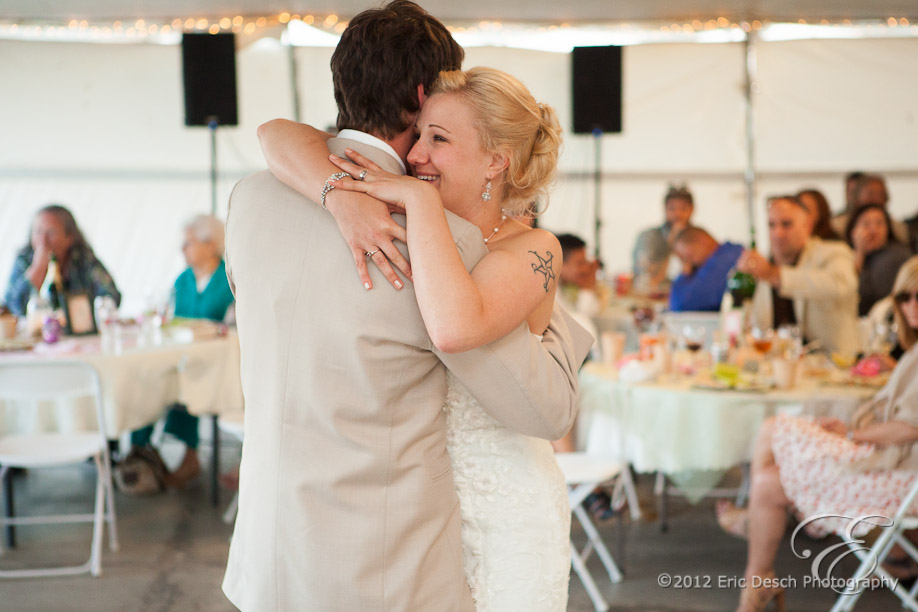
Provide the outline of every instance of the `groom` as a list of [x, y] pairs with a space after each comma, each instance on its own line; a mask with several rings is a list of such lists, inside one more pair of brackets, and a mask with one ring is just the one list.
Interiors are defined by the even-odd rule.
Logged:
[[[241, 610], [352, 611], [371, 612], [470, 611], [474, 608], [463, 574], [458, 506], [445, 439], [446, 368], [453, 372], [497, 420], [527, 434], [554, 440], [567, 432], [576, 413], [577, 370], [588, 347], [574, 351], [567, 322], [557, 311], [541, 344], [523, 324], [510, 336], [466, 354], [437, 353], [426, 332], [410, 282], [400, 292], [381, 282], [369, 293], [352, 280], [354, 260], [330, 213], [263, 172], [242, 180], [232, 194], [227, 226], [226, 270], [235, 293], [246, 409], [238, 513], [223, 590]], [[391, 172], [402, 172], [420, 102], [419, 86], [429, 89], [440, 70], [459, 68], [464, 53], [441, 24], [412, 2], [400, 0], [362, 13], [352, 20], [331, 58], [341, 134], [328, 145], [338, 155], [350, 146]], [[469, 269], [487, 252], [479, 229], [449, 214], [454, 237]]]

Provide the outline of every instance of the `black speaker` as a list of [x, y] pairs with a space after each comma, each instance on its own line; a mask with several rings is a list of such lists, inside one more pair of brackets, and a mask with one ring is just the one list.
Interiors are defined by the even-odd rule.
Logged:
[[573, 118], [574, 133], [591, 133], [596, 129], [609, 133], [617, 133], [622, 131], [622, 48], [618, 46], [606, 46], [602, 47], [575, 47], [572, 52]]
[[182, 40], [183, 76], [185, 111], [185, 125], [190, 126], [206, 126], [214, 119], [219, 125], [238, 125], [236, 78], [235, 45], [234, 33], [211, 34], [185, 33]]

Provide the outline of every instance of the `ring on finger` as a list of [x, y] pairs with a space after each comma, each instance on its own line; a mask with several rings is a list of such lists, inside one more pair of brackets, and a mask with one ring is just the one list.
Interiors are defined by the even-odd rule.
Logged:
[[375, 254], [381, 250], [378, 248], [375, 249], [371, 251], [367, 251], [365, 254], [367, 258], [371, 257]]
[[359, 174], [357, 180], [360, 181], [364, 181], [368, 173], [368, 170], [364, 169]]

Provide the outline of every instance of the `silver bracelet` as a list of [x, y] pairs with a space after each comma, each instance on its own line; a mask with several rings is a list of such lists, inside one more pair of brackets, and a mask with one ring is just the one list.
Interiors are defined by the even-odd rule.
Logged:
[[340, 180], [346, 177], [351, 177], [350, 173], [342, 172], [337, 172], [328, 177], [322, 189], [320, 197], [320, 203], [325, 210], [328, 210], [325, 202], [327, 194], [335, 188], [335, 186], [331, 184], [331, 181]]

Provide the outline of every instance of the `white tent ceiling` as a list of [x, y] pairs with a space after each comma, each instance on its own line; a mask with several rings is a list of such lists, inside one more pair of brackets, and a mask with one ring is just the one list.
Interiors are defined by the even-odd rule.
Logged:
[[[918, 8], [913, 0], [567, 0], [506, 0], [496, 3], [491, 0], [419, 0], [433, 14], [447, 22], [476, 22], [482, 20], [498, 20], [514, 22], [598, 22], [700, 20], [723, 17], [733, 21], [758, 19], [775, 21], [820, 20], [839, 21], [847, 19], [851, 21], [918, 17]], [[0, 4], [0, 20], [63, 21], [73, 18], [95, 20], [138, 18], [151, 19], [169, 19], [179, 17], [220, 17], [230, 15], [269, 15], [284, 12], [307, 14], [336, 14], [346, 19], [376, 3], [372, 0], [3, 0]]]

